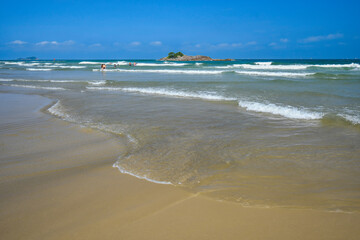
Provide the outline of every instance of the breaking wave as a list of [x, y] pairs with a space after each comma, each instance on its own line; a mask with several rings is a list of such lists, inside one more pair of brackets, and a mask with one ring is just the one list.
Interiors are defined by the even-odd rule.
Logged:
[[325, 115], [322, 113], [316, 112], [312, 112], [308, 110], [294, 107], [290, 106], [280, 106], [275, 104], [269, 103], [263, 103], [247, 101], [239, 101], [239, 106], [246, 109], [246, 110], [251, 111], [264, 113], [268, 113], [276, 115], [280, 115], [287, 118], [296, 119], [302, 119], [311, 120], [320, 119]]
[[65, 88], [57, 87], [44, 87], [40, 86], [26, 85], [10, 84], [6, 86], [19, 87], [27, 88], [38, 89], [53, 90], [66, 90]]
[[225, 96], [211, 94], [206, 92], [188, 92], [171, 89], [153, 88], [126, 88], [104, 87], [87, 87], [87, 89], [92, 90], [100, 90], [117, 91], [130, 92], [146, 94], [155, 95], [160, 95], [172, 97], [189, 98], [193, 98], [206, 100], [219, 101], [232, 101], [236, 100], [235, 98], [223, 97]]
[[31, 71], [50, 71], [53, 69], [45, 68], [26, 68], [26, 70]]
[[235, 71], [236, 73], [241, 74], [249, 75], [260, 76], [266, 76], [283, 77], [303, 77], [311, 75], [314, 75], [314, 73], [301, 73], [283, 72], [269, 72], [251, 71]]
[[156, 70], [142, 70], [136, 69], [138, 70], [119, 69], [107, 69], [103, 70], [97, 69], [93, 69], [93, 71], [97, 71], [116, 72], [121, 72], [140, 73], [159, 73], [178, 74], [208, 74], [220, 74], [224, 72], [225, 71], [209, 70], [210, 71], [204, 70], [166, 70], [162, 69]]

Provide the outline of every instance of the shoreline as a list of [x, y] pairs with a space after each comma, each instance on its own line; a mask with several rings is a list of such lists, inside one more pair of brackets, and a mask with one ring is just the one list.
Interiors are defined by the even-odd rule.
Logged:
[[[267, 208], [244, 207], [235, 203], [215, 200], [199, 194], [187, 192], [180, 188], [171, 185], [157, 184], [120, 173], [113, 165], [122, 149], [122, 143], [109, 134], [86, 127], [81, 127], [40, 111], [46, 107], [43, 103], [54, 101], [37, 95], [9, 94], [0, 93], [1, 98], [13, 100], [6, 107], [13, 110], [5, 116], [9, 123], [1, 123], [0, 134], [1, 145], [0, 170], [0, 236], [4, 239], [112, 239], [116, 238], [127, 239], [233, 239], [242, 236], [247, 239], [356, 239], [360, 233], [358, 227], [360, 220], [360, 213], [325, 212], [307, 209]], [[30, 108], [13, 105], [25, 101]]]

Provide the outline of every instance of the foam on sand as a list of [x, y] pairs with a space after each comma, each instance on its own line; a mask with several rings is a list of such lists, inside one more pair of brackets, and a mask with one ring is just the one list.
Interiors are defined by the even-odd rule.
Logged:
[[302, 119], [311, 120], [320, 119], [325, 115], [322, 113], [316, 112], [312, 112], [305, 109], [302, 109], [291, 106], [281, 106], [270, 103], [263, 103], [247, 101], [239, 101], [239, 106], [246, 109], [246, 110], [251, 111], [264, 113], [268, 113], [276, 115], [280, 115], [287, 118], [296, 119]]
[[113, 166], [114, 168], [118, 168], [118, 169], [121, 173], [130, 175], [139, 179], [141, 179], [151, 182], [159, 184], [164, 184], [169, 185], [173, 184], [171, 182], [161, 181], [154, 180], [149, 178], [145, 176], [143, 176], [137, 175], [129, 171], [127, 171], [123, 168], [120, 166], [118, 162], [114, 163]]

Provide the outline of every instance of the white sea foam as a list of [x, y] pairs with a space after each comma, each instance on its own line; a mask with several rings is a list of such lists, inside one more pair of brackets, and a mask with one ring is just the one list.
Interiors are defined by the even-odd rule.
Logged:
[[263, 103], [247, 101], [239, 101], [239, 106], [246, 109], [247, 110], [256, 112], [267, 113], [278, 115], [280, 115], [287, 118], [296, 119], [305, 119], [309, 120], [320, 119], [325, 115], [322, 113], [316, 112], [312, 112], [305, 109], [302, 109], [291, 106], [281, 106], [270, 103]]
[[298, 70], [305, 69], [309, 66], [305, 65], [280, 65], [262, 64], [258, 64], [254, 65], [250, 64], [233, 64], [232, 66], [235, 68], [241, 68], [250, 69], [261, 70], [259, 69], [268, 70]]
[[357, 124], [356, 125], [360, 124], [360, 117], [358, 116], [351, 115], [347, 114], [340, 114], [338, 115], [342, 117], [353, 124]]
[[49, 112], [53, 115], [64, 119], [65, 120], [69, 121], [74, 122], [74, 120], [70, 115], [66, 114], [60, 102], [61, 101], [57, 101], [54, 105], [49, 108], [48, 111]]
[[360, 68], [360, 64], [355, 63], [347, 64], [302, 64], [280, 65], [272, 65], [272, 62], [255, 62], [255, 64], [235, 64], [224, 66], [216, 66], [215, 68], [223, 69], [236, 68], [252, 69], [257, 70], [302, 70], [313, 67], [326, 68]]
[[103, 62], [95, 62], [85, 61], [81, 61], [83, 62], [79, 62], [79, 64], [85, 64], [90, 65], [95, 64], [93, 65], [97, 64], [95, 65], [104, 64]]
[[15, 65], [22, 64], [25, 62], [12, 62], [4, 61], [4, 64], [9, 65]]
[[33, 79], [14, 79], [11, 81], [22, 82], [46, 82], [61, 83], [72, 82], [76, 82], [78, 81], [72, 80], [43, 80], [35, 79], [37, 80]]
[[99, 69], [93, 69], [93, 71], [98, 71], [117, 72], [121, 72], [140, 73], [159, 73], [178, 74], [202, 74], [206, 75], [213, 74], [220, 74], [224, 72], [225, 71], [213, 71], [195, 70], [166, 70], [162, 69], [156, 70], [143, 70], [139, 69], [135, 70], [121, 69], [107, 69], [103, 70]]
[[178, 66], [182, 66], [189, 65], [188, 63], [136, 63], [136, 66], [154, 66], [158, 67], [165, 66], [174, 66], [174, 67]]
[[129, 65], [129, 62], [123, 61], [119, 61], [115, 62], [109, 62], [105, 64], [107, 64], [114, 65], [112, 64], [121, 65]]
[[273, 63], [271, 62], [255, 62], [255, 64], [260, 65], [270, 65]]
[[121, 173], [130, 175], [136, 177], [136, 178], [145, 180], [151, 182], [159, 184], [172, 184], [171, 182], [161, 181], [154, 180], [144, 176], [140, 176], [125, 170], [126, 169], [122, 168], [117, 162], [113, 164], [114, 169], [115, 168], [119, 168], [118, 169]]
[[50, 71], [53, 69], [43, 68], [26, 68], [26, 70], [31, 71]]
[[40, 63], [17, 63], [17, 65], [22, 66], [33, 66], [40, 65]]
[[249, 75], [260, 76], [266, 76], [283, 77], [303, 77], [315, 74], [313, 73], [301, 73], [283, 72], [269, 72], [251, 71], [235, 71], [236, 73], [241, 74]]
[[106, 81], [104, 80], [100, 80], [102, 81], [89, 81], [87, 82], [91, 85], [105, 85], [106, 83]]
[[47, 81], [55, 83], [71, 83], [80, 82], [82, 81], [70, 80], [45, 80], [43, 81]]
[[59, 87], [44, 87], [40, 86], [28, 85], [11, 84], [10, 84], [6, 86], [18, 87], [29, 88], [38, 89], [53, 90], [66, 90], [66, 89]]
[[200, 66], [204, 64], [202, 63], [196, 62], [195, 64], [196, 66]]
[[217, 101], [232, 101], [236, 100], [235, 98], [231, 98], [213, 94], [206, 92], [188, 92], [177, 90], [172, 89], [154, 88], [126, 88], [104, 87], [87, 87], [87, 89], [92, 90], [98, 90], [119, 91], [130, 92], [146, 94], [155, 95], [160, 95], [172, 97], [189, 98], [193, 98], [206, 100]]
[[86, 68], [86, 66], [57, 66], [63, 69], [69, 68], [72, 69], [77, 69]]
[[0, 79], [0, 81], [5, 82], [10, 82], [15, 80], [13, 79]]
[[350, 63], [352, 64], [323, 64], [309, 65], [309, 67], [315, 67], [332, 68], [359, 68], [360, 66], [360, 64], [354, 63]]

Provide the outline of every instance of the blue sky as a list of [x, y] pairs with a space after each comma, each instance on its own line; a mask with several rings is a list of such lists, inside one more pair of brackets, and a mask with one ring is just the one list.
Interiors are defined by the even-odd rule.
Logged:
[[0, 12], [0, 59], [9, 59], [30, 56], [36, 56], [40, 58], [87, 59], [123, 59], [136, 58], [151, 59], [163, 57], [170, 51], [181, 51], [189, 55], [207, 55], [217, 58], [360, 58], [360, 1], [298, 1], [294, 3], [290, 1], [195, 1], [155, 1], [130, 0], [126, 1], [71, 1], [65, 0], [51, 1], [2, 1]]

